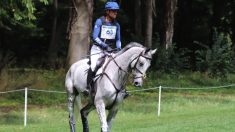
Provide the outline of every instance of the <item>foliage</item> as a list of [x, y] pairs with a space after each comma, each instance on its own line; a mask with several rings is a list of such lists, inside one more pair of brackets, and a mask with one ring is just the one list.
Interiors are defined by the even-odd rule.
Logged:
[[[164, 73], [160, 71], [156, 71], [158, 72], [151, 72], [147, 74], [148, 78], [144, 81], [144, 85], [143, 88], [152, 88], [161, 86], [166, 87], [188, 88], [196, 88], [192, 91], [186, 91], [189, 92], [196, 93], [202, 91], [206, 91], [204, 90], [196, 89], [197, 88], [212, 87], [225, 86], [233, 84], [235, 84], [235, 74], [228, 74], [228, 78], [212, 78], [207, 74], [199, 72], [185, 71], [176, 74], [168, 73]], [[208, 89], [206, 93], [235, 93], [235, 89], [234, 89], [230, 87], [227, 89]], [[187, 92], [184, 90], [173, 90], [174, 92], [182, 93]], [[128, 85], [128, 90], [132, 90], [137, 89], [134, 87], [129, 87], [132, 85]], [[173, 89], [164, 89], [165, 92], [173, 91], [171, 90]], [[147, 91], [150, 93], [156, 91], [154, 90], [150, 90], [152, 91]]]
[[[0, 87], [4, 84], [4, 89], [0, 89], [2, 91], [6, 90], [7, 91], [18, 89], [24, 89], [22, 88], [27, 87], [30, 89], [48, 90], [57, 91], [64, 91], [64, 81], [65, 73], [64, 69], [56, 70], [48, 70], [26, 69], [8, 69], [7, 75], [4, 76], [6, 82], [1, 82]], [[235, 74], [228, 75], [228, 79], [217, 79], [209, 78], [208, 75], [197, 72], [191, 72], [191, 71], [174, 74], [165, 73], [159, 72], [151, 72], [147, 74], [147, 78], [144, 82], [143, 88], [148, 88], [161, 86], [178, 87], [206, 87], [226, 85], [235, 83]], [[28, 94], [30, 104], [45, 104], [66, 103], [66, 94], [50, 93], [39, 92], [33, 91], [29, 91]], [[0, 97], [5, 97], [9, 100], [16, 101], [24, 103], [24, 91], [15, 93], [7, 94]], [[226, 93], [224, 92], [234, 93], [235, 90], [231, 89], [230, 90], [226, 89], [218, 89], [218, 93]], [[132, 84], [128, 84], [127, 91], [136, 90], [136, 87], [133, 87]], [[156, 90], [147, 92], [142, 94], [151, 94], [151, 92], [155, 92]], [[148, 95], [141, 98], [148, 98], [152, 95]], [[213, 92], [217, 91], [214, 89], [210, 91]], [[166, 89], [163, 91], [168, 92]], [[183, 90], [178, 93], [184, 92]], [[209, 89], [207, 92], [208, 93]]]
[[181, 49], [177, 50], [174, 44], [173, 46], [168, 48], [169, 49], [161, 48], [159, 49], [157, 53], [157, 57], [154, 68], [155, 67], [159, 70], [164, 72], [173, 73], [181, 70], [190, 68], [189, 58], [188, 53], [190, 53], [191, 52], [187, 49]]
[[235, 65], [234, 64], [234, 57], [235, 53], [232, 48], [232, 43], [229, 35], [227, 34], [219, 33], [215, 30], [214, 34], [213, 35], [213, 44], [211, 48], [205, 45], [201, 44], [201, 45], [207, 49], [203, 50], [198, 50], [194, 53], [196, 53], [196, 61], [197, 67], [199, 71], [206, 72], [212, 77], [226, 77], [227, 74], [231, 72], [234, 72]]
[[[1, 0], [0, 3], [0, 28], [3, 28], [8, 30], [12, 30], [11, 27], [12, 26], [24, 26], [33, 27], [34, 25], [31, 21], [36, 19], [36, 18], [34, 14], [36, 10], [34, 1], [32, 0]], [[46, 5], [48, 4], [48, 0], [41, 0], [39, 1], [43, 3]]]
[[[6, 80], [2, 80], [1, 84], [0, 84], [1, 91], [7, 90], [6, 91], [18, 89], [22, 89], [26, 87], [30, 88], [28, 89], [33, 89], [48, 90], [64, 91], [64, 70], [60, 70], [62, 69], [56, 71], [48, 70], [25, 69], [24, 69], [8, 69], [8, 70], [4, 77], [5, 79]], [[66, 96], [65, 94], [49, 93], [31, 91], [29, 90], [28, 93], [29, 103], [40, 104], [47, 104], [60, 103], [64, 101]], [[11, 100], [16, 100], [20, 102], [24, 102], [24, 97], [23, 93], [11, 93], [13, 94], [9, 94], [5, 97]], [[0, 76], [0, 78], [4, 78], [2, 77]], [[4, 87], [4, 89], [2, 88], [1, 87]], [[4, 86], [2, 85], [5, 84]]]

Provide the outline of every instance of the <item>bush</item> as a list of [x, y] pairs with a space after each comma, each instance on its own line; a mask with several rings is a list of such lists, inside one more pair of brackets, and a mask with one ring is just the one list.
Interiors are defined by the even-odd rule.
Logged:
[[195, 52], [196, 56], [196, 65], [198, 70], [203, 72], [207, 72], [211, 78], [212, 77], [216, 78], [219, 77], [226, 77], [229, 72], [233, 72], [234, 67], [234, 52], [232, 48], [232, 42], [230, 37], [229, 34], [219, 33], [215, 30], [214, 34], [213, 35], [213, 43], [211, 48], [203, 44], [199, 44], [201, 45], [205, 48], [207, 49], [203, 50], [198, 50]]
[[173, 73], [178, 72], [184, 69], [189, 69], [190, 67], [190, 58], [187, 54], [191, 52], [187, 49], [182, 49], [176, 50], [175, 46], [173, 45], [174, 46], [167, 48], [169, 49], [162, 48], [158, 50], [157, 55], [157, 59], [155, 63], [155, 67], [159, 70], [163, 72], [169, 73]]

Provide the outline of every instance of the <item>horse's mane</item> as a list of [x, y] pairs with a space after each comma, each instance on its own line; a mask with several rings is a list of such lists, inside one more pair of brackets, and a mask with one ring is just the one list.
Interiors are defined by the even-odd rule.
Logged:
[[144, 48], [144, 46], [139, 43], [135, 42], [131, 42], [125, 46], [122, 50], [118, 52], [115, 56], [118, 56], [122, 54], [129, 49], [133, 47], [137, 47]]

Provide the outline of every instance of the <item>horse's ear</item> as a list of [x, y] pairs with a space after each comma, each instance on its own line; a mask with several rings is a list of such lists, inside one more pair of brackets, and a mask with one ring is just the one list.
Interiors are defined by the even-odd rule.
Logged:
[[157, 49], [157, 48], [153, 50], [151, 50], [151, 53], [152, 55], [156, 53]]
[[152, 49], [148, 48], [147, 48], [144, 53], [145, 54], [147, 53]]

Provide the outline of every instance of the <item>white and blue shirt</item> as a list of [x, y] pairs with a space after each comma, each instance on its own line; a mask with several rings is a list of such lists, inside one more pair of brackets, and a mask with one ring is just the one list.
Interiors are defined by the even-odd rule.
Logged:
[[101, 46], [107, 44], [109, 46], [114, 45], [112, 44], [116, 43], [116, 48], [121, 49], [121, 43], [120, 30], [120, 26], [118, 22], [117, 21], [111, 22], [106, 22], [104, 17], [105, 16], [98, 18], [95, 23], [93, 31], [92, 38], [97, 44]]

